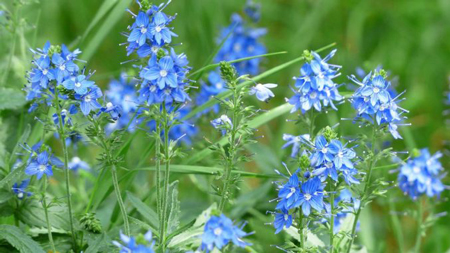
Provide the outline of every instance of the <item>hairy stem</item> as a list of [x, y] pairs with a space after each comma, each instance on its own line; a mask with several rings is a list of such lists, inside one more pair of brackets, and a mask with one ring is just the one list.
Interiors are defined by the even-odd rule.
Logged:
[[303, 214], [301, 208], [298, 208], [299, 221], [298, 219], [299, 226], [298, 230], [300, 237], [300, 243], [301, 251], [299, 252], [306, 252], [305, 241], [303, 225]]
[[47, 178], [48, 177], [44, 176], [43, 197], [42, 202], [44, 210], [47, 227], [49, 240], [51, 247], [53, 252], [57, 252], [54, 243], [51, 228], [51, 226], [48, 214], [48, 207], [47, 205], [45, 193], [47, 188]]
[[68, 150], [66, 144], [65, 137], [64, 123], [62, 117], [62, 110], [58, 97], [58, 92], [55, 92], [55, 103], [57, 107], [58, 111], [58, 115], [59, 127], [58, 129], [64, 155], [64, 170], [63, 168], [64, 173], [66, 188], [67, 203], [68, 207], [69, 217], [69, 222], [71, 231], [71, 235], [74, 248], [77, 249], [77, 245], [76, 236], [73, 223], [73, 217], [71, 197], [70, 190], [70, 183], [68, 161]]
[[168, 218], [167, 211], [168, 213], [168, 197], [169, 191], [170, 169], [170, 164], [169, 141], [169, 137], [170, 125], [168, 113], [164, 104], [163, 109], [164, 122], [163, 126], [164, 128], [164, 148], [165, 164], [164, 181], [163, 183], [164, 187], [162, 199], [162, 218], [161, 237], [163, 250], [165, 250], [165, 243], [167, 230]]
[[[155, 141], [155, 151], [156, 157], [155, 155], [156, 163], [155, 165], [156, 169], [156, 194], [158, 219], [159, 219], [160, 232], [162, 232], [163, 223], [162, 220], [162, 210], [161, 206], [162, 202], [161, 195], [161, 172], [160, 159], [161, 131], [161, 127], [160, 120], [157, 120], [156, 127], [156, 136], [157, 134]], [[163, 242], [163, 240], [161, 236], [160, 238], [160, 244], [164, 243]]]
[[419, 253], [420, 253], [421, 243], [421, 239], [423, 231], [423, 204], [420, 198], [417, 201], [418, 208], [417, 213], [417, 225], [418, 229], [416, 237], [416, 242], [414, 248], [414, 252]]
[[118, 181], [116, 168], [114, 164], [112, 164], [111, 170], [113, 183], [115, 192], [119, 207], [121, 211], [122, 216], [124, 221], [124, 224], [125, 234], [129, 236], [130, 234], [130, 228], [128, 220], [127, 212], [122, 198]]
[[[334, 205], [335, 193], [335, 189], [331, 189], [330, 194], [330, 204], [331, 208], [330, 215], [331, 215], [330, 220], [330, 234], [329, 232], [330, 240], [330, 252], [333, 253], [334, 251], [334, 213]], [[329, 187], [332, 188], [334, 187]]]

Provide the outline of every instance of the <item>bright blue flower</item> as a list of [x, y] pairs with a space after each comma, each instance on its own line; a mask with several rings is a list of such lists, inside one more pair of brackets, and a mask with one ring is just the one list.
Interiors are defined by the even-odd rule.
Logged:
[[336, 51], [335, 49], [323, 59], [315, 52], [311, 52], [313, 59], [309, 62], [305, 63], [300, 70], [301, 75], [296, 79], [294, 94], [296, 94], [288, 100], [290, 104], [294, 105], [290, 113], [292, 113], [300, 109], [303, 114], [313, 108], [320, 112], [323, 107], [331, 106], [335, 111], [337, 109], [334, 103], [342, 101], [343, 97], [338, 93], [338, 84], [334, 83], [333, 79], [340, 75], [339, 71], [341, 67], [336, 65], [328, 64], [327, 61], [333, 57]]
[[90, 112], [101, 108], [101, 106], [97, 100], [97, 99], [102, 97], [102, 93], [100, 89], [96, 86], [93, 86], [89, 92], [84, 95], [75, 94], [75, 99], [79, 100], [80, 102], [80, 108], [83, 114], [88, 116]]
[[290, 214], [289, 214], [288, 210], [282, 208], [280, 211], [275, 214], [275, 218], [273, 223], [275, 230], [276, 228], [275, 234], [277, 234], [283, 230], [285, 227], [286, 229], [288, 228], [292, 225], [293, 219], [292, 215]]
[[[53, 63], [55, 67], [53, 70], [54, 76], [58, 83], [60, 83], [66, 78], [72, 74], [79, 71], [79, 68], [73, 61], [69, 60], [65, 60], [60, 54], [56, 53], [52, 55], [52, 63]], [[70, 56], [66, 56], [69, 57], [70, 59]]]
[[260, 3], [256, 3], [252, 0], [247, 0], [244, 10], [244, 11], [249, 18], [255, 23], [259, 21], [261, 17], [261, 5]]
[[[347, 189], [343, 189], [337, 198], [335, 198], [334, 204], [337, 209], [339, 207], [339, 203], [345, 203], [345, 207], [340, 209], [336, 215], [335, 219], [334, 220], [334, 231], [333, 231], [335, 234], [339, 232], [341, 228], [343, 221], [347, 218], [349, 213], [353, 213], [357, 210], [359, 209], [360, 201], [352, 196], [352, 193]], [[357, 225], [357, 232], [359, 229], [360, 223], [358, 220]]]
[[333, 161], [336, 168], [339, 169], [344, 165], [348, 168], [354, 168], [354, 166], [352, 160], [356, 157], [356, 153], [351, 149], [350, 148], [346, 148], [339, 140], [332, 140], [330, 144], [333, 148], [337, 148], [337, 152], [335, 156]]
[[135, 238], [131, 236], [131, 237], [128, 236], [120, 232], [120, 237], [123, 243], [123, 244], [117, 241], [113, 241], [112, 243], [120, 249], [120, 253], [154, 253], [153, 246], [154, 246], [154, 242], [152, 240], [152, 234], [150, 230], [144, 235], [144, 239], [148, 242], [147, 245], [139, 244], [137, 243]]
[[360, 86], [355, 92], [352, 97], [351, 100], [353, 108], [357, 111], [357, 115], [356, 119], [365, 119], [373, 123], [375, 122], [379, 125], [386, 124], [390, 132], [395, 139], [402, 139], [397, 130], [398, 126], [405, 117], [400, 115], [408, 111], [398, 106], [399, 100], [397, 100], [403, 93], [400, 94], [395, 97], [391, 97], [392, 92], [391, 86], [391, 82], [386, 79], [378, 70], [373, 73], [370, 73], [364, 77], [362, 81], [360, 81], [353, 75], [349, 77], [349, 79]]
[[428, 149], [422, 149], [419, 156], [408, 160], [401, 168], [398, 176], [399, 186], [402, 191], [413, 199], [425, 194], [429, 197], [435, 196], [439, 197], [441, 193], [445, 188], [441, 180], [443, 168], [439, 160], [442, 156], [441, 152], [437, 152], [432, 157]]
[[31, 192], [27, 192], [26, 189], [28, 187], [30, 180], [31, 179], [25, 179], [19, 185], [16, 183], [14, 184], [12, 188], [13, 192], [17, 195], [17, 198], [21, 200], [22, 199], [26, 196], [31, 196], [32, 194]]
[[317, 136], [315, 140], [314, 151], [310, 158], [312, 167], [313, 166], [319, 166], [325, 163], [326, 162], [333, 162], [336, 154], [337, 154], [339, 150], [339, 146], [334, 142], [330, 142], [330, 144], [328, 144], [328, 143], [324, 136], [320, 135], [318, 136]]
[[167, 56], [163, 57], [157, 63], [154, 55], [149, 61], [149, 65], [143, 74], [143, 78], [150, 81], [155, 81], [158, 85], [159, 89], [163, 89], [167, 86], [174, 88], [178, 86], [176, 73], [174, 69], [174, 63], [171, 57]]
[[133, 28], [127, 40], [129, 42], [136, 42], [140, 46], [144, 45], [144, 42], [145, 44], [147, 38], [151, 40], [151, 35], [149, 27], [150, 22], [149, 18], [146, 13], [140, 11], [137, 16], [136, 19], [135, 23], [133, 24]]
[[50, 156], [48, 152], [46, 151], [42, 151], [44, 152], [39, 153], [36, 158], [33, 158], [26, 168], [25, 171], [26, 174], [32, 176], [32, 175], [36, 175], [38, 180], [41, 179], [44, 174], [48, 177], [49, 177], [53, 175], [52, 169], [52, 165], [50, 163]]
[[281, 210], [283, 209], [288, 210], [299, 206], [300, 194], [300, 184], [301, 184], [298, 177], [298, 172], [296, 171], [295, 173], [290, 176], [288, 181], [286, 184], [280, 185], [279, 184], [278, 201], [279, 201], [276, 207], [277, 210]]
[[249, 94], [250, 95], [254, 95], [256, 94], [257, 99], [264, 102], [268, 102], [274, 95], [273, 93], [270, 89], [277, 87], [277, 84], [257, 84], [257, 85], [251, 88]]
[[243, 241], [242, 238], [248, 235], [239, 227], [234, 225], [231, 219], [227, 218], [225, 215], [221, 214], [220, 216], [211, 216], [205, 225], [204, 231], [202, 237], [202, 242], [200, 247], [202, 251], [209, 252], [216, 248], [220, 250], [224, 247], [231, 242], [236, 246], [243, 248], [251, 244]]
[[81, 95], [85, 95], [88, 91], [88, 88], [90, 88], [94, 86], [95, 82], [87, 80], [86, 76], [84, 75], [78, 75], [78, 76], [68, 79], [62, 83], [65, 88], [69, 90], [74, 90], [77, 94]]
[[288, 134], [283, 134], [283, 140], [287, 142], [281, 147], [284, 149], [291, 145], [292, 145], [291, 157], [296, 157], [300, 149], [301, 144], [308, 143], [309, 143], [310, 139], [310, 135], [308, 134], [301, 135], [297, 136], [295, 136]]
[[90, 166], [85, 162], [80, 159], [80, 158], [75, 156], [75, 157], [72, 158], [68, 165], [69, 169], [70, 169], [76, 172], [80, 169], [85, 170], [90, 170]]
[[121, 116], [121, 112], [122, 110], [120, 106], [116, 105], [114, 105], [110, 102], [108, 102], [105, 107], [102, 107], [97, 114], [97, 116], [103, 113], [109, 113], [113, 121], [117, 121]]
[[160, 45], [164, 44], [162, 43], [167, 44], [171, 43], [172, 37], [177, 37], [177, 35], [171, 31], [171, 29], [167, 26], [173, 19], [173, 17], [169, 17], [164, 13], [159, 11], [154, 14], [152, 21], [150, 25], [150, 32], [153, 36], [155, 41]]
[[37, 67], [33, 69], [32, 69], [29, 75], [29, 81], [32, 83], [39, 83], [39, 85], [43, 88], [47, 88], [49, 81], [50, 81], [56, 78], [55, 77], [51, 68], [50, 63], [50, 59], [47, 57], [42, 57], [32, 62]]
[[315, 177], [308, 180], [302, 184], [301, 189], [301, 193], [299, 197], [299, 206], [301, 206], [303, 214], [308, 217], [311, 211], [311, 207], [320, 213], [324, 209], [323, 194], [323, 188], [321, 184], [321, 180], [317, 177]]

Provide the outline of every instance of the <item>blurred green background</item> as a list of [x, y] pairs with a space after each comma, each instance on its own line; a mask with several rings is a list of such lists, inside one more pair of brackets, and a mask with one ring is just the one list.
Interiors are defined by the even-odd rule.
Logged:
[[[300, 56], [305, 49], [316, 49], [334, 42], [338, 51], [331, 63], [342, 65], [342, 76], [336, 79], [338, 83], [348, 83], [346, 76], [355, 73], [357, 66], [369, 70], [381, 65], [392, 73], [391, 77], [398, 78], [397, 92], [406, 89], [405, 100], [401, 105], [410, 111], [408, 120], [412, 125], [401, 132], [406, 141], [398, 140], [389, 144], [400, 150], [428, 147], [434, 152], [445, 149], [444, 142], [450, 137], [443, 113], [446, 108], [444, 95], [448, 88], [450, 57], [450, 0], [344, 0], [262, 0], [262, 17], [259, 26], [268, 28], [268, 33], [262, 39], [269, 52], [287, 51], [287, 54], [266, 58], [261, 65], [261, 72]], [[117, 78], [120, 72], [132, 66], [119, 64], [128, 59], [124, 46], [118, 46], [127, 39], [121, 34], [133, 22], [124, 8], [136, 10], [137, 6], [132, 0], [101, 1], [97, 0], [60, 0], [20, 1], [30, 3], [16, 9], [18, 1], [2, 0], [2, 4], [9, 10], [18, 10], [15, 22], [22, 24], [11, 33], [1, 33], [0, 51], [2, 87], [21, 88], [25, 83], [25, 72], [29, 67], [30, 55], [28, 48], [42, 47], [47, 40], [54, 44], [65, 43], [73, 49], [77, 47], [84, 51], [80, 58], [89, 61], [86, 67], [97, 71], [93, 78], [104, 89], [111, 78]], [[179, 13], [173, 24], [175, 33], [180, 36], [174, 41], [181, 44], [176, 51], [186, 53], [194, 70], [202, 66], [215, 47], [215, 40], [221, 27], [229, 25], [231, 13], [242, 12], [245, 0], [174, 0], [165, 11], [169, 14]], [[272, 227], [263, 225], [272, 219], [264, 211], [273, 209], [274, 205], [267, 202], [276, 195], [270, 180], [244, 179], [241, 188], [241, 207], [230, 211], [234, 219], [250, 221], [247, 230], [257, 231], [252, 239], [259, 241], [264, 252], [276, 251], [270, 244], [281, 244], [283, 235], [274, 236]], [[392, 202], [397, 214], [409, 211], [416, 205], [394, 187], [390, 192], [390, 197], [379, 199], [366, 210], [361, 220], [361, 240], [371, 252], [397, 252], [398, 245], [393, 236], [391, 214], [387, 202]], [[255, 152], [255, 162], [245, 165], [246, 170], [268, 173], [281, 166], [280, 162], [288, 159], [289, 151], [281, 150], [283, 133], [300, 134], [306, 132], [286, 119], [295, 119], [294, 115], [285, 114], [259, 129], [266, 136], [258, 141], [263, 144], [249, 147], [250, 152]], [[208, 195], [208, 183], [215, 178], [196, 175], [174, 175], [182, 181], [180, 187], [183, 217], [186, 221], [196, 216], [211, 203], [212, 197]], [[16, 141], [24, 124], [34, 121], [26, 116], [26, 108], [13, 110], [2, 110], [2, 144], [8, 148]], [[281, 105], [292, 93], [288, 86], [293, 85], [292, 77], [298, 75], [301, 64], [296, 64], [263, 80], [264, 83], [276, 83], [280, 86], [275, 90], [276, 98], [261, 106], [268, 109]], [[434, 227], [427, 232], [423, 252], [444, 252], [450, 248], [450, 219], [446, 216], [438, 221]], [[339, 111], [319, 116], [319, 127], [336, 123], [340, 117], [353, 117], [353, 112], [348, 105], [341, 105]], [[187, 154], [206, 147], [202, 135], [214, 141], [219, 138], [206, 123], [214, 117], [208, 114], [203, 120], [203, 130], [192, 149], [186, 149]], [[409, 250], [415, 240], [415, 223], [409, 215], [398, 215], [405, 235], [405, 244]], [[128, 186], [143, 196], [151, 175], [146, 177], [136, 177]], [[339, 129], [342, 135], [351, 135], [358, 129], [349, 122], [343, 122]], [[129, 170], [142, 159], [138, 152], [130, 152], [127, 162]], [[90, 148], [82, 148], [79, 155], [93, 165], [95, 161]], [[142, 150], [148, 142], [143, 135], [133, 143], [134, 150]], [[438, 205], [438, 212], [450, 210], [450, 203]], [[386, 175], [394, 181], [396, 175], [386, 172], [377, 172]], [[83, 193], [73, 200], [83, 202]], [[145, 158], [144, 164], [151, 165], [151, 158]], [[448, 166], [448, 158], [444, 157], [444, 165]], [[213, 160], [204, 163], [215, 164]], [[448, 196], [447, 191], [441, 199]], [[84, 209], [81, 202], [79, 210]]]

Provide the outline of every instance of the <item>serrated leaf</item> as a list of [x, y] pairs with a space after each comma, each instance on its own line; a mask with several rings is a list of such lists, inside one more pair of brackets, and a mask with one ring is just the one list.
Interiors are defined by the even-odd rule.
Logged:
[[[18, 218], [24, 223], [32, 226], [43, 227], [47, 227], [45, 219], [45, 213], [43, 207], [41, 203], [33, 199], [27, 199], [24, 204], [20, 206], [20, 208], [17, 213]], [[68, 211], [66, 205], [61, 203], [62, 204], [54, 205], [48, 208], [48, 212], [49, 218], [50, 223], [53, 228], [60, 229], [66, 231], [70, 231], [70, 226], [68, 218]]]
[[157, 214], [153, 209], [144, 203], [137, 197], [132, 194], [132, 193], [127, 191], [127, 195], [129, 200], [131, 203], [142, 216], [150, 223], [149, 225], [155, 229], [157, 231], [159, 227], [158, 215]]
[[0, 203], [3, 203], [7, 201], [12, 198], [14, 194], [10, 191], [0, 191]]
[[111, 243], [111, 238], [110, 240], [109, 236], [104, 233], [100, 234], [101, 235], [88, 233], [86, 239], [89, 246], [88, 247], [84, 253], [92, 253], [101, 252], [102, 249], [107, 248], [109, 247]]
[[8, 88], [0, 88], [0, 111], [3, 110], [12, 110], [17, 109], [25, 105], [26, 101], [25, 96], [22, 91]]
[[21, 252], [26, 253], [31, 253], [29, 252], [38, 253], [45, 253], [45, 252], [39, 245], [39, 244], [34, 241], [27, 235], [18, 228], [14, 226], [8, 225], [0, 225], [0, 238], [5, 240], [15, 248]]

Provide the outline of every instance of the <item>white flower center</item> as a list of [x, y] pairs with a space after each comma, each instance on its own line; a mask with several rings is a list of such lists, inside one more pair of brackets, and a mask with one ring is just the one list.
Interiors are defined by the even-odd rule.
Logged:
[[73, 157], [72, 160], [74, 163], [78, 163], [82, 160], [78, 157]]
[[82, 86], [80, 82], [76, 82], [75, 84], [75, 88], [76, 87], [78, 88]]
[[108, 102], [106, 106], [108, 109], [112, 108], [113, 106], [114, 105], [110, 102]]
[[289, 216], [286, 214], [284, 216], [284, 220], [287, 221]]
[[419, 167], [417, 167], [417, 166], [413, 168], [413, 172], [416, 173], [420, 173], [420, 171], [421, 171]]
[[320, 72], [318, 75], [319, 78], [322, 79], [324, 78], [324, 76], [323, 72]]
[[222, 89], [223, 88], [223, 84], [221, 82], [217, 82], [219, 83], [216, 83], [216, 88], [218, 89]]
[[39, 165], [38, 169], [40, 170], [38, 171], [44, 172], [46, 170], [46, 166], [44, 165]]
[[241, 50], [241, 45], [237, 43], [238, 44], [235, 44], [233, 48], [235, 52], [237, 52]]
[[310, 95], [311, 100], [312, 99], [315, 99], [317, 96], [317, 92], [313, 91]]
[[166, 77], [168, 73], [167, 72], [166, 70], [160, 70], [160, 76], [162, 77]]
[[296, 191], [295, 187], [291, 187], [290, 189], [290, 193], [286, 196], [286, 198], [290, 198]]
[[328, 150], [325, 146], [322, 150], [322, 153], [327, 153]]
[[84, 102], [90, 102], [92, 99], [90, 95], [87, 95], [84, 100], [86, 101]]
[[341, 151], [338, 152], [338, 157], [342, 158], [343, 156], [343, 152]]
[[141, 33], [144, 34], [147, 32], [147, 28], [143, 27], [141, 29]]
[[49, 70], [45, 69], [42, 71], [43, 75], [47, 75], [48, 71]]
[[171, 94], [171, 90], [170, 89], [166, 89], [165, 92], [166, 95], [170, 95]]
[[18, 198], [23, 198], [23, 195], [25, 195], [21, 192], [18, 193]]
[[162, 29], [162, 27], [158, 25], [158, 26], [155, 27], [156, 32], [158, 32], [159, 33]]
[[331, 169], [333, 167], [333, 163], [332, 162], [328, 162], [327, 164], [326, 162], [326, 168]]
[[150, 92], [154, 92], [156, 90], [156, 86], [154, 85], [152, 86], [150, 86]]
[[369, 101], [369, 97], [364, 97], [364, 102], [368, 102]]
[[380, 92], [380, 89], [378, 87], [374, 87], [373, 90], [373, 91], [375, 94]]
[[222, 232], [222, 229], [220, 228], [216, 228], [215, 230], [214, 228], [214, 233], [216, 236], [220, 236]]
[[59, 67], [60, 69], [60, 70], [64, 71], [66, 68], [66, 66], [64, 64]]
[[308, 193], [307, 192], [304, 196], [305, 200], [309, 201], [310, 200], [312, 196]]
[[152, 46], [151, 48], [152, 52], [157, 53], [157, 52], [159, 49], [160, 48], [156, 46]]

